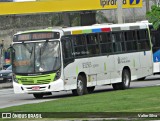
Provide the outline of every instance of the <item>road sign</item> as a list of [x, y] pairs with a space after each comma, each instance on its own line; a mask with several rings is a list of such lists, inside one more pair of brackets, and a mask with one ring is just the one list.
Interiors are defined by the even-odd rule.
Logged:
[[[97, 10], [112, 9], [116, 9], [117, 7], [117, 0], [52, 0], [51, 2], [51, 0], [47, 2], [40, 1], [34, 2], [4, 2], [0, 3], [0, 15], [15, 14], [25, 14], [36, 13], [53, 12], [59, 12], [72, 11], [76, 11], [93, 10]], [[123, 3], [122, 7], [125, 8], [131, 8], [142, 7], [142, 0], [123, 0]]]

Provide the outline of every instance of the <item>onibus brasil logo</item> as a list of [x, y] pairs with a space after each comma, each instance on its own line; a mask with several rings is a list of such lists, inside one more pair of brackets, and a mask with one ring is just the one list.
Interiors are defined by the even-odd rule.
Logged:
[[[100, 5], [103, 7], [107, 5], [116, 5], [117, 1], [118, 0], [100, 0]], [[129, 0], [130, 4], [131, 5], [135, 5], [140, 3], [140, 0]], [[123, 0], [123, 4], [126, 4], [127, 2], [127, 0]]]

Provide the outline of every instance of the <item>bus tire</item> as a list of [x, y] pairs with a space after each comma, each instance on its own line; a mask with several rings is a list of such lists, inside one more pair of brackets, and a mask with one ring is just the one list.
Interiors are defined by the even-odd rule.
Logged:
[[36, 99], [40, 99], [43, 98], [44, 95], [40, 93], [36, 94], [33, 94], [33, 95]]
[[87, 87], [88, 94], [89, 93], [93, 93], [93, 92], [95, 88], [95, 86], [91, 87]]
[[136, 80], [141, 81], [145, 80], [146, 77], [143, 77]]
[[86, 82], [86, 81], [83, 76], [79, 75], [77, 79], [77, 89], [72, 90], [73, 95], [78, 96], [83, 95], [88, 93], [86, 85], [87, 85]]
[[128, 69], [124, 69], [122, 73], [122, 81], [123, 82], [119, 83], [119, 89], [124, 90], [124, 89], [128, 89], [130, 87], [131, 75]]
[[112, 84], [113, 89], [115, 90], [119, 90], [119, 83], [114, 83], [116, 84]]

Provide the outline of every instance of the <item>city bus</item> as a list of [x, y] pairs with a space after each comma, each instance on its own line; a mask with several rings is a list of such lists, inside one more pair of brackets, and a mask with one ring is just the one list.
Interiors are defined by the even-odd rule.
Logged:
[[68, 28], [60, 27], [53, 27], [40, 30], [33, 30], [20, 32], [16, 33], [13, 37], [13, 42], [11, 47], [12, 53], [13, 79], [13, 85], [15, 93], [25, 93], [32, 94], [36, 98], [42, 98], [46, 95], [49, 95], [55, 92], [60, 91], [64, 91], [71, 90], [73, 94], [78, 96], [86, 94], [93, 92], [96, 86], [101, 85], [111, 85], [116, 90], [121, 90], [126, 89], [130, 87], [130, 82], [153, 74], [153, 62], [152, 55], [151, 42], [148, 25], [144, 23], [128, 23], [124, 24], [100, 24], [88, 26], [66, 27]]
[[[160, 40], [159, 42], [160, 34], [160, 28], [156, 29], [158, 30], [154, 29], [153, 24], [148, 22], [148, 20], [143, 20], [145, 21], [138, 21], [138, 23], [141, 22], [139, 23], [144, 23], [148, 24], [150, 32], [151, 40], [152, 44], [151, 47], [152, 45], [153, 59], [153, 74], [159, 74], [160, 72]], [[144, 80], [145, 78], [146, 77], [142, 78], [137, 80]]]
[[149, 24], [150, 31], [152, 44], [153, 56], [153, 64], [154, 62], [153, 69], [153, 73], [155, 74], [159, 74], [160, 72], [160, 28], [156, 30], [154, 29], [152, 24]]

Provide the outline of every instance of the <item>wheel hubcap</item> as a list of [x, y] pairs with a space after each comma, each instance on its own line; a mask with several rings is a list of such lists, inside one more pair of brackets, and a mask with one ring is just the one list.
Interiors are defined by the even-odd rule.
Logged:
[[124, 79], [124, 83], [127, 87], [129, 84], [129, 76], [126, 74], [125, 74]]
[[81, 94], [83, 90], [83, 84], [81, 80], [78, 80], [78, 85], [77, 83], [78, 90]]

